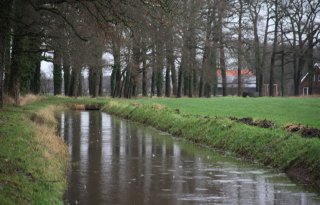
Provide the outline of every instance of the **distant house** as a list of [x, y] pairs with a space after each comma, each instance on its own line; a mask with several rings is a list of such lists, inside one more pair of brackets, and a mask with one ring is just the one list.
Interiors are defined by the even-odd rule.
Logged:
[[[248, 69], [242, 69], [241, 72], [242, 92], [255, 93], [256, 91], [256, 76]], [[227, 91], [228, 95], [237, 95], [238, 83], [238, 70], [226, 70], [227, 86]], [[217, 72], [218, 84], [217, 93], [218, 95], [222, 95], [222, 79], [221, 72], [220, 68]]]
[[[314, 72], [312, 82], [312, 90], [313, 94], [320, 95], [320, 63], [316, 63], [314, 66]], [[310, 94], [310, 89], [309, 84], [310, 74], [308, 73], [301, 79], [300, 90], [300, 95], [307, 96]]]

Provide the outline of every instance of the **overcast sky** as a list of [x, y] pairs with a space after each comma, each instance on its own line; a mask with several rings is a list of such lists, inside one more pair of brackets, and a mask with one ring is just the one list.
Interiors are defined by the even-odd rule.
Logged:
[[[41, 61], [41, 71], [45, 73], [47, 77], [53, 78], [53, 62]], [[102, 57], [105, 61], [105, 66], [106, 68], [110, 68], [110, 66], [114, 64], [114, 59], [112, 54], [108, 53], [104, 53]], [[110, 69], [104, 69], [104, 75], [111, 75]], [[52, 54], [45, 53], [47, 54], [44, 54], [48, 57], [53, 57]], [[83, 74], [86, 75], [86, 72]]]

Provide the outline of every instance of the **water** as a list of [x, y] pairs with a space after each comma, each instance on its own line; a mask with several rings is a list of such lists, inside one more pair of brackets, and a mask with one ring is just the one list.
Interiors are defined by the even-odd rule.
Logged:
[[179, 141], [166, 134], [139, 124], [125, 121], [101, 112], [69, 112], [61, 113], [60, 122], [60, 129], [61, 135], [69, 146], [69, 152], [70, 168], [68, 174], [68, 189], [65, 195], [65, 204], [88, 204], [97, 205], [101, 204], [120, 205], [178, 205], [182, 204], [187, 205], [214, 204], [237, 205], [311, 205], [320, 204], [320, 195], [303, 189], [289, 180], [284, 174], [242, 162], [232, 158], [225, 157], [206, 149], [198, 147], [186, 142]]

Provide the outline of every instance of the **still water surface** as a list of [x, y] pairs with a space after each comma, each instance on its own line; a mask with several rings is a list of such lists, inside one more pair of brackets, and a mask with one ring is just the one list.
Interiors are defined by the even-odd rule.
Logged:
[[219, 154], [173, 138], [169, 135], [136, 123], [125, 121], [101, 112], [70, 112], [63, 112], [60, 117], [60, 133], [69, 146], [70, 167], [68, 173], [68, 189], [65, 195], [65, 204], [108, 205], [195, 205], [205, 204], [248, 205], [313, 205], [320, 204], [320, 198], [319, 194], [304, 190], [289, 180], [284, 174], [242, 162], [232, 158], [224, 157]]

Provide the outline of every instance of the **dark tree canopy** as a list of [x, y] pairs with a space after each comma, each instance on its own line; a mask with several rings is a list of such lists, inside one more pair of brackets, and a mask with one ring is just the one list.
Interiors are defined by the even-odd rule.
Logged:
[[[257, 95], [299, 95], [301, 78], [308, 72], [312, 77], [314, 64], [320, 61], [319, 47], [320, 23], [320, 2], [308, 0], [281, 1], [277, 0], [254, 0], [250, 1], [236, 0], [229, 1], [205, 0], [168, 1], [164, 0], [50, 0], [1, 0], [0, 6], [0, 101], [2, 106], [4, 93], [10, 96], [18, 103], [21, 94], [40, 92], [40, 61], [45, 60], [53, 62], [53, 71], [54, 93], [75, 96], [87, 93], [94, 97], [107, 94], [113, 97], [160, 96], [169, 96], [209, 97], [213, 95], [236, 95], [241, 96], [243, 92], [257, 92]], [[106, 62], [101, 57], [106, 54], [113, 60]], [[52, 53], [52, 57], [44, 57], [43, 52]], [[108, 70], [108, 76], [104, 75], [104, 70]], [[310, 76], [310, 86], [312, 81]]]

